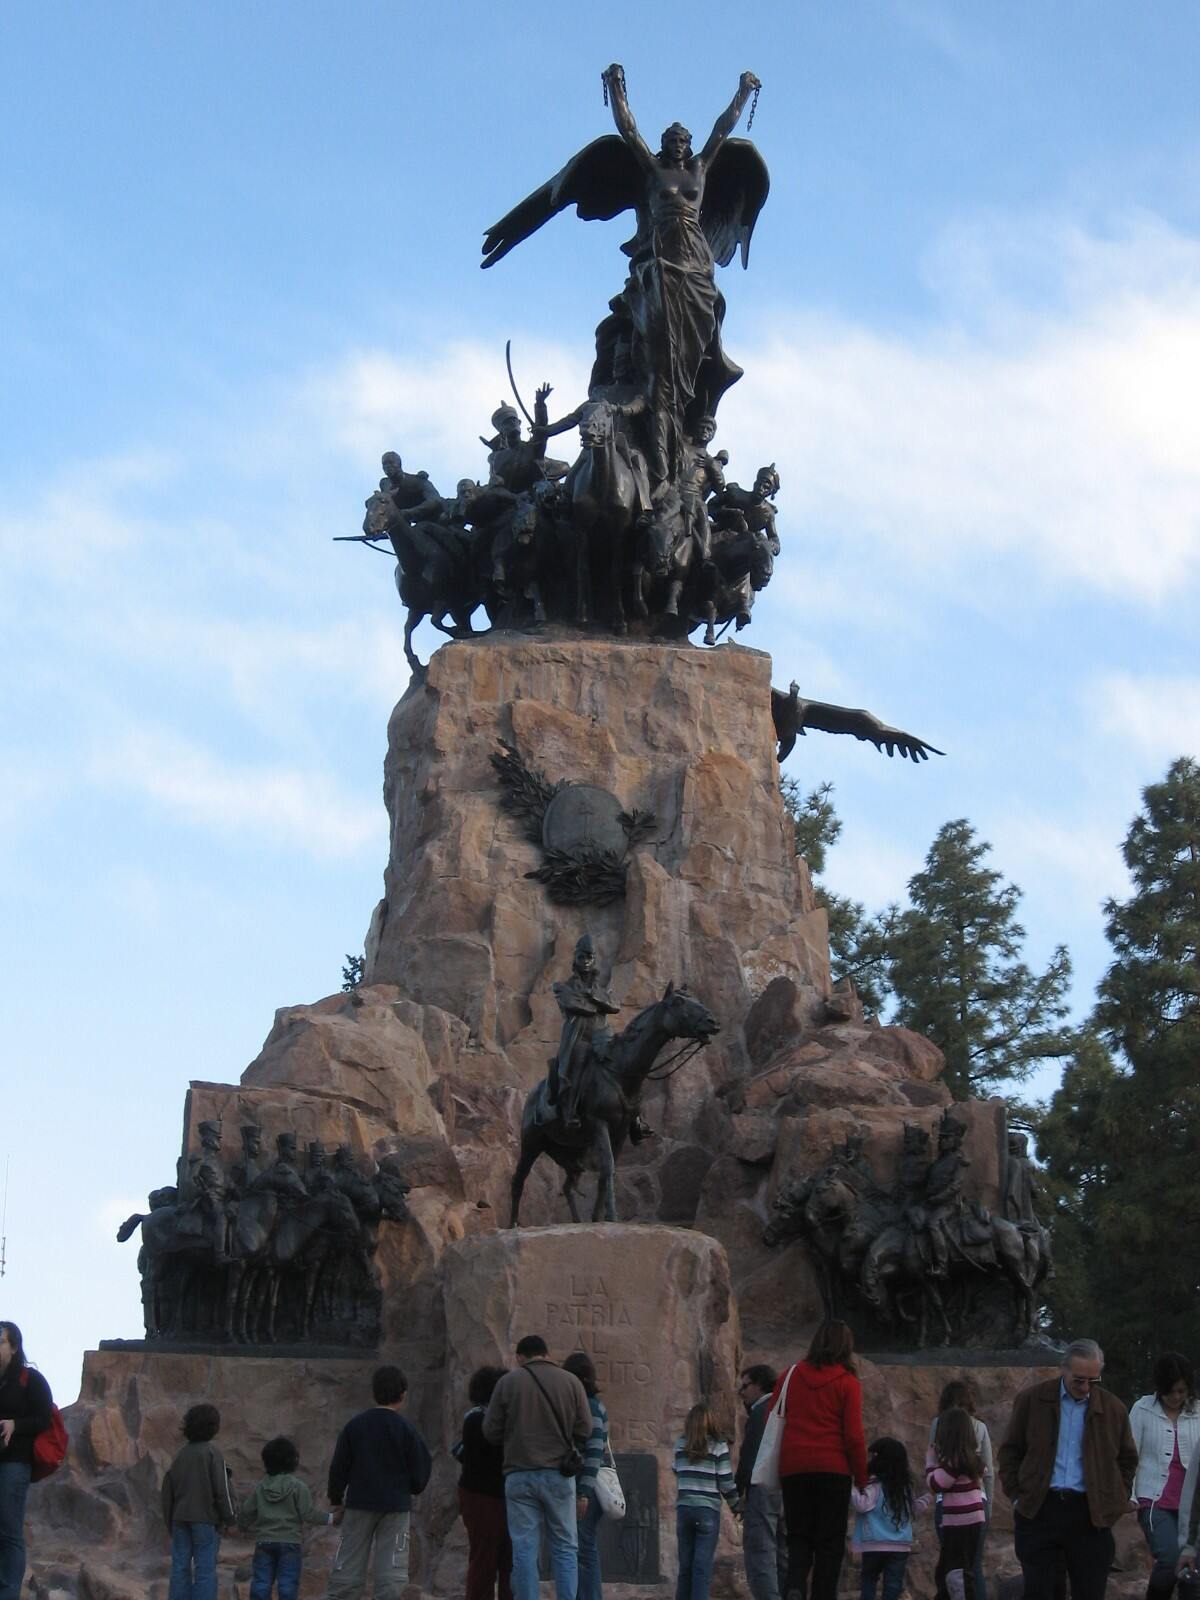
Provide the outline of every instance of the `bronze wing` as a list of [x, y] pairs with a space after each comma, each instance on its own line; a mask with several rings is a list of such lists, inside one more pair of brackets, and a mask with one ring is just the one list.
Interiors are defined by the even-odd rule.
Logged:
[[701, 224], [717, 264], [727, 266], [740, 248], [743, 267], [747, 266], [750, 241], [757, 218], [767, 198], [770, 180], [767, 168], [755, 145], [747, 139], [729, 138], [722, 146], [708, 170], [701, 209]]
[[884, 724], [870, 712], [825, 703], [800, 700], [800, 732], [810, 728], [837, 734], [851, 734], [857, 738], [871, 743], [890, 757], [897, 753], [917, 763], [928, 759], [931, 753], [944, 755], [943, 751], [908, 733]]
[[606, 220], [640, 204], [644, 185], [636, 157], [620, 137], [605, 134], [576, 154], [560, 171], [488, 229], [484, 237], [482, 267], [489, 268], [558, 213], [574, 203], [578, 215], [585, 220]]

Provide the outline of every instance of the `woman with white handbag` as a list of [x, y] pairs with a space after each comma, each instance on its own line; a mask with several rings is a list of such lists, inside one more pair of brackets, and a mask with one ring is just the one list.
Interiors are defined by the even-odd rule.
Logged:
[[601, 1471], [615, 1482], [616, 1472], [606, 1465], [606, 1456], [610, 1457], [608, 1413], [598, 1394], [595, 1367], [590, 1357], [582, 1351], [575, 1351], [562, 1362], [563, 1369], [578, 1378], [586, 1391], [593, 1420], [592, 1431], [584, 1451], [584, 1467], [578, 1479], [577, 1493], [578, 1539], [578, 1581], [577, 1600], [602, 1600], [602, 1577], [597, 1539], [598, 1526], [606, 1510], [597, 1487]]
[[789, 1368], [777, 1384], [752, 1477], [754, 1484], [769, 1483], [776, 1473], [782, 1491], [788, 1550], [787, 1600], [836, 1600], [839, 1575], [844, 1555], [851, 1486], [865, 1487], [867, 1472], [866, 1444], [863, 1429], [861, 1387], [853, 1364], [853, 1333], [843, 1321], [827, 1321], [818, 1327], [805, 1359]]

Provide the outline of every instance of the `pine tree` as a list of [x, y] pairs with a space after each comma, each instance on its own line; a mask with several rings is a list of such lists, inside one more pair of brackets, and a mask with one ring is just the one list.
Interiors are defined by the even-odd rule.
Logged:
[[804, 796], [795, 778], [785, 777], [781, 779], [781, 794], [792, 824], [795, 851], [807, 864], [814, 877], [824, 873], [828, 850], [840, 836], [843, 826], [833, 806], [833, 785], [827, 782]]
[[1107, 933], [1115, 957], [1099, 987], [1093, 1024], [1119, 1057], [1120, 1070], [1096, 1071], [1094, 1061], [1085, 1079], [1065, 1080], [1052, 1103], [1040, 1141], [1053, 1173], [1071, 1195], [1064, 1207], [1083, 1261], [1080, 1301], [1117, 1371], [1141, 1382], [1156, 1355], [1166, 1349], [1193, 1350], [1200, 1341], [1200, 1207], [1195, 1186], [1200, 1178], [1200, 764], [1182, 757], [1171, 766], [1164, 781], [1144, 790], [1142, 809], [1126, 836], [1123, 852], [1134, 886], [1129, 900], [1106, 903]]
[[1052, 1202], [1056, 1275], [1046, 1289], [1051, 1332], [1065, 1342], [1077, 1336], [1095, 1336], [1097, 1291], [1102, 1299], [1120, 1287], [1114, 1283], [1099, 1286], [1096, 1273], [1099, 1268], [1113, 1281], [1118, 1275], [1112, 1262], [1106, 1268], [1096, 1222], [1104, 1190], [1113, 1175], [1113, 1160], [1119, 1148], [1119, 1129], [1112, 1120], [1118, 1113], [1112, 1090], [1120, 1076], [1106, 1043], [1089, 1028], [1081, 1031], [1073, 1058], [1067, 1063], [1058, 1089], [1034, 1122], [1038, 1156], [1046, 1164], [1042, 1179]]
[[962, 819], [944, 824], [929, 849], [924, 869], [909, 880], [910, 907], [897, 917], [888, 935], [889, 977], [896, 999], [895, 1020], [931, 1038], [946, 1056], [945, 1082], [957, 1099], [989, 1093], [1026, 1077], [1039, 1062], [1068, 1054], [1074, 1041], [1071, 1030], [1062, 1026], [1071, 967], [1066, 947], [1059, 945], [1045, 971], [1036, 975], [1020, 957], [1025, 931], [1015, 918], [1021, 892], [983, 862], [992, 846], [977, 839], [971, 824]]

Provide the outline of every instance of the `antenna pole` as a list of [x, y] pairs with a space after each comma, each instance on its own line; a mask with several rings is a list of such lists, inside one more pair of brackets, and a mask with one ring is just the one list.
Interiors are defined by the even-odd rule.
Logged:
[[2, 1214], [0, 1214], [0, 1278], [5, 1277], [6, 1263], [6, 1241], [7, 1203], [10, 1157], [6, 1157]]

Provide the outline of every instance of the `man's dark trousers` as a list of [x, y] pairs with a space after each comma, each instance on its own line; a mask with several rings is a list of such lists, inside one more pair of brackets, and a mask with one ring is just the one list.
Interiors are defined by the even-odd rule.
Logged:
[[1116, 1545], [1111, 1528], [1097, 1528], [1091, 1521], [1086, 1493], [1051, 1488], [1035, 1517], [1025, 1518], [1017, 1508], [1014, 1517], [1014, 1547], [1024, 1575], [1024, 1600], [1054, 1600], [1056, 1571], [1060, 1561], [1065, 1562], [1072, 1600], [1103, 1600]]

